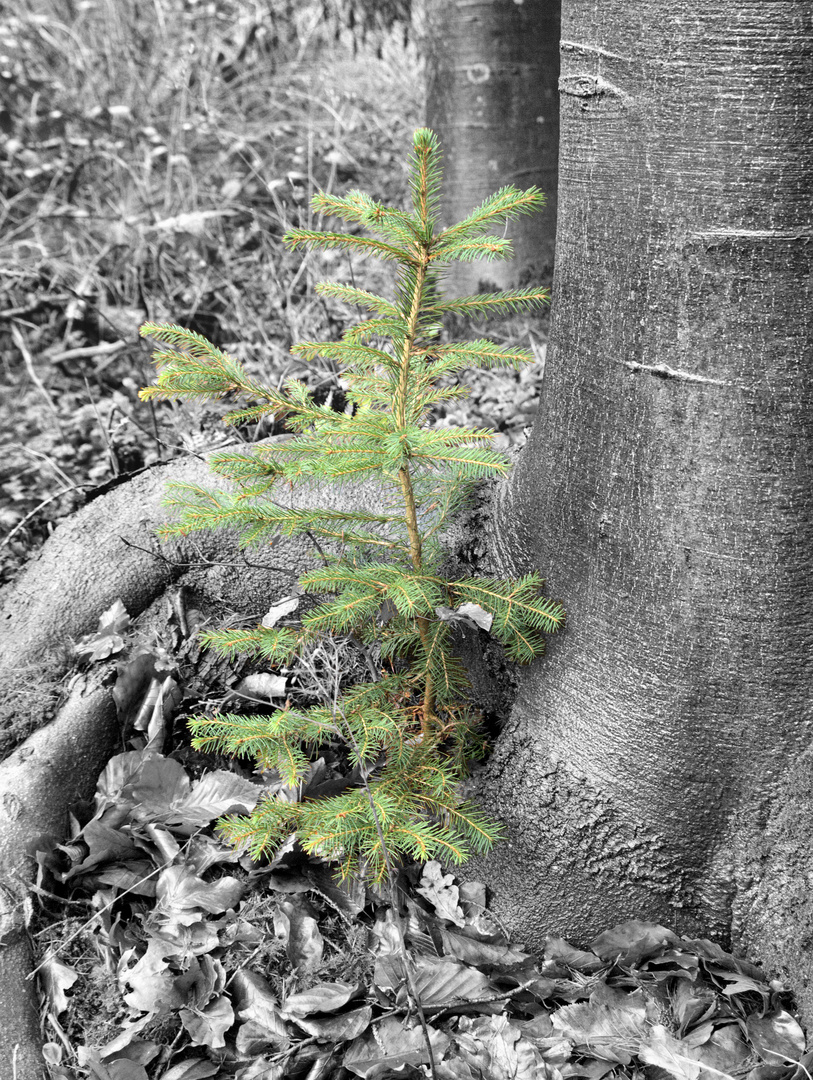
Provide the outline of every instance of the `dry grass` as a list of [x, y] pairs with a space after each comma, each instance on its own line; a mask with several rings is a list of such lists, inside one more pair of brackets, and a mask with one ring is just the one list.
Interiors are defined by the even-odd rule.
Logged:
[[[206, 445], [221, 436], [209, 413], [187, 405], [152, 408], [137, 401], [137, 389], [151, 378], [148, 351], [135, 332], [144, 318], [175, 321], [201, 331], [239, 355], [268, 382], [305, 372], [287, 351], [294, 339], [336, 335], [351, 314], [314, 297], [314, 276], [366, 273], [363, 267], [339, 267], [329, 258], [290, 256], [279, 243], [286, 228], [310, 221], [309, 199], [315, 190], [363, 187], [379, 198], [402, 200], [405, 190], [404, 151], [423, 114], [421, 67], [415, 42], [404, 43], [403, 27], [371, 34], [365, 43], [323, 16], [321, 3], [269, 0], [194, 3], [190, 0], [16, 0], [0, 27], [0, 76], [3, 88], [0, 134], [0, 425], [4, 433], [0, 471], [0, 530], [12, 539], [2, 548], [6, 578], [48, 531], [49, 524], [82, 503], [88, 490], [157, 460]], [[333, 382], [328, 364], [306, 374], [314, 388]]]
[[[10, 0], [0, 30], [0, 583], [10, 579], [58, 521], [106, 484], [179, 453], [198, 452], [224, 439], [216, 410], [187, 403], [141, 404], [136, 392], [153, 377], [148, 348], [136, 333], [144, 319], [176, 322], [202, 332], [240, 357], [263, 382], [301, 376], [323, 400], [336, 383], [331, 362], [306, 365], [288, 353], [294, 340], [334, 338], [357, 314], [316, 296], [311, 285], [325, 275], [386, 290], [385, 269], [332, 252], [290, 255], [280, 241], [289, 226], [311, 223], [310, 196], [319, 188], [340, 192], [356, 186], [397, 205], [406, 199], [406, 150], [425, 113], [419, 25], [372, 31], [365, 40], [325, 14], [320, 0]], [[471, 400], [437, 416], [438, 422], [494, 426], [504, 445], [520, 442], [535, 412], [544, 361], [544, 326], [521, 319], [488, 332], [507, 344], [538, 348], [539, 364], [525, 372], [474, 373]], [[347, 8], [356, 0], [327, 0], [330, 9]]]

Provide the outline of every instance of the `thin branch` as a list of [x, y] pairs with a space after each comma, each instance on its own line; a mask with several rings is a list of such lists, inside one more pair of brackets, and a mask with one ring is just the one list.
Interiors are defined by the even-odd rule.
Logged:
[[112, 343], [100, 343], [94, 346], [79, 347], [67, 350], [49, 356], [49, 363], [55, 364], [78, 359], [91, 358], [103, 355], [108, 363], [119, 352], [126, 347], [126, 342], [119, 340]]
[[23, 529], [28, 522], [33, 518], [43, 509], [51, 503], [67, 494], [72, 490], [81, 490], [87, 488], [92, 488], [96, 486], [95, 484], [76, 484], [67, 489], [61, 490], [42, 501], [19, 522], [14, 527], [4, 538], [0, 543], [0, 548], [9, 544], [16, 534]]
[[[223, 562], [201, 558], [196, 561], [184, 561], [172, 559], [160, 552], [157, 552], [136, 543], [119, 534], [119, 539], [128, 547], [143, 552], [175, 569], [188, 569], [202, 566], [207, 567], [223, 566], [234, 567], [234, 562]], [[290, 567], [277, 566], [273, 564], [260, 564], [249, 561], [241, 550], [240, 555], [246, 567], [254, 569], [274, 571], [288, 575], [292, 573]]]
[[[55, 956], [91, 926], [93, 922], [108, 912], [121, 898], [135, 890], [143, 883], [169, 867], [175, 859], [172, 859], [157, 866], [147, 874], [140, 878], [132, 885], [123, 890], [109, 902], [89, 917], [87, 921], [74, 932], [55, 946], [49, 946], [44, 959], [26, 975], [26, 980], [32, 980], [51, 957]], [[188, 848], [193, 840], [203, 831], [203, 827], [199, 827], [186, 841], [179, 850], [178, 855]]]
[[22, 357], [31, 381], [44, 399], [53, 415], [55, 423], [60, 433], [64, 438], [64, 433], [57, 409], [53, 402], [47, 389], [37, 374], [33, 363], [33, 359], [26, 342], [16, 322], [12, 322], [10, 328], [12, 337]]
[[[368, 781], [368, 775], [362, 763], [360, 770], [361, 778], [370, 807], [387, 870], [387, 882], [394, 922], [398, 935], [400, 949], [408, 990], [421, 1026], [428, 1053], [430, 1070], [433, 1080], [439, 1080], [427, 1022], [411, 968], [411, 961], [407, 949], [395, 891], [395, 876], [390, 856], [377, 810]], [[339, 703], [339, 679], [333, 678], [332, 700], [334, 723], [340, 715], [346, 729], [348, 737], [360, 763], [364, 761], [353, 732]]]
[[0, 319], [7, 320], [21, 318], [34, 313], [41, 307], [47, 305], [57, 306], [71, 300], [71, 294], [62, 294], [64, 295], [46, 296], [40, 297], [28, 304], [21, 306], [0, 311]]

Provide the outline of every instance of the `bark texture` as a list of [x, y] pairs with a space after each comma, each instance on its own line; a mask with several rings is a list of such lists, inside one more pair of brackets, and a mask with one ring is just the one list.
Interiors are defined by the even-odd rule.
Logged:
[[[702, 932], [769, 956], [766, 924], [755, 917], [761, 895], [754, 853], [790, 767], [811, 742], [813, 653], [813, 359], [810, 338], [812, 229], [809, 195], [813, 120], [809, 106], [811, 17], [809, 6], [757, 0], [710, 3], [570, 0], [562, 15], [560, 202], [552, 333], [538, 419], [518, 465], [499, 497], [491, 541], [500, 573], [539, 569], [568, 612], [568, 626], [543, 659], [522, 675], [517, 705], [480, 782], [484, 802], [509, 825], [510, 841], [472, 871], [494, 887], [499, 915], [531, 946], [550, 933], [584, 943], [602, 929], [629, 917], [661, 920], [682, 932]], [[810, 842], [796, 847], [799, 872], [813, 873]]]
[[447, 293], [459, 295], [549, 280], [553, 269], [557, 211], [557, 161], [559, 134], [558, 92], [560, 0], [435, 0], [428, 6], [427, 123], [439, 136], [444, 153], [444, 225], [454, 224], [496, 189], [511, 183], [523, 189], [536, 184], [548, 198], [544, 212], [509, 224], [508, 234], [514, 239], [516, 258], [507, 264], [478, 261], [453, 265], [444, 281]]
[[27, 898], [26, 883], [36, 872], [35, 853], [49, 841], [63, 841], [69, 812], [78, 801], [91, 796], [98, 776], [115, 749], [120, 732], [110, 688], [102, 686], [95, 676], [77, 683], [54, 723], [36, 733], [0, 766], [0, 982], [0, 1080], [44, 1080], [46, 1074], [42, 1057], [38, 998], [35, 980], [30, 977], [33, 961], [24, 915]]
[[788, 770], [773, 805], [766, 829], [748, 853], [747, 866], [753, 877], [755, 884], [748, 897], [749, 903], [742, 922], [742, 944], [749, 953], [761, 956], [766, 967], [793, 986], [798, 1005], [807, 1022], [808, 1033], [813, 1025], [813, 891], [811, 885], [813, 838], [813, 750], [808, 749]]

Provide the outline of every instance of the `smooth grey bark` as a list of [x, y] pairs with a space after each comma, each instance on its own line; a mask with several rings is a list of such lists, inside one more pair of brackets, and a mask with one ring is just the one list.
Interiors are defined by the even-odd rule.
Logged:
[[63, 842], [69, 813], [79, 800], [91, 796], [98, 776], [115, 750], [120, 734], [111, 692], [94, 673], [76, 683], [54, 723], [38, 731], [0, 765], [0, 980], [0, 1080], [44, 1080], [46, 1072], [41, 1051], [42, 1036], [36, 983], [31, 977], [34, 959], [26, 925], [27, 883], [36, 875], [35, 853], [52, 842]]
[[454, 264], [444, 278], [444, 290], [453, 295], [466, 295], [490, 289], [550, 281], [553, 265], [557, 212], [557, 169], [559, 113], [558, 98], [560, 0], [431, 0], [427, 5], [427, 125], [438, 134], [444, 154], [443, 224], [452, 225], [500, 187], [511, 184], [524, 189], [536, 184], [548, 198], [544, 212], [510, 223], [507, 234], [514, 240], [515, 259], [510, 262], [479, 261]]
[[[566, 0], [563, 8], [559, 217], [551, 337], [539, 416], [517, 466], [498, 497], [491, 538], [497, 572], [539, 569], [568, 612], [568, 627], [521, 677], [518, 701], [478, 785], [487, 809], [508, 824], [510, 839], [470, 871], [493, 887], [497, 912], [519, 939], [536, 946], [550, 933], [584, 943], [602, 929], [631, 917], [660, 920], [681, 932], [709, 934], [770, 958], [769, 930], [758, 925], [763, 830], [794, 763], [813, 737], [813, 358], [810, 339], [811, 287], [811, 10], [809, 5], [759, 1]], [[813, 873], [810, 843], [796, 872]]]

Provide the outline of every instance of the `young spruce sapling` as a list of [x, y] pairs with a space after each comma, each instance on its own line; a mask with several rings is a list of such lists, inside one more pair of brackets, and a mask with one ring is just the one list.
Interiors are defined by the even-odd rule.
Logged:
[[[415, 133], [410, 166], [411, 212], [383, 205], [357, 190], [342, 197], [321, 193], [312, 200], [315, 213], [348, 222], [372, 235], [293, 229], [283, 239], [290, 248], [333, 248], [392, 261], [398, 268], [393, 300], [336, 281], [317, 284], [320, 294], [366, 309], [372, 316], [345, 331], [340, 342], [299, 342], [292, 352], [307, 359], [321, 356], [338, 362], [349, 406], [343, 413], [314, 403], [304, 382], [293, 379], [277, 390], [251, 379], [240, 363], [191, 330], [147, 323], [141, 331], [166, 347], [155, 355], [158, 377], [141, 398], [245, 396], [252, 403], [224, 418], [233, 424], [282, 415], [294, 438], [212, 455], [211, 470], [231, 483], [222, 489], [175, 483], [167, 502], [181, 515], [162, 529], [165, 536], [223, 528], [238, 529], [243, 545], [258, 545], [277, 535], [307, 534], [325, 543], [321, 566], [300, 576], [299, 585], [306, 593], [329, 596], [303, 616], [299, 626], [223, 630], [203, 634], [204, 643], [226, 656], [246, 653], [275, 665], [285, 664], [326, 636], [352, 639], [366, 650], [377, 678], [338, 691], [318, 706], [301, 710], [288, 705], [265, 716], [219, 714], [190, 720], [195, 748], [250, 757], [264, 770], [276, 769], [289, 790], [301, 784], [318, 749], [339, 742], [345, 748], [351, 785], [327, 798], [264, 797], [249, 816], [229, 816], [219, 823], [221, 835], [256, 858], [271, 853], [293, 832], [307, 852], [337, 861], [343, 875], [360, 872], [379, 882], [396, 859], [435, 859], [454, 864], [491, 847], [501, 830], [457, 793], [477, 716], [468, 697], [465, 670], [450, 648], [451, 612], [476, 612], [513, 661], [526, 664], [543, 651], [543, 634], [556, 631], [565, 617], [560, 604], [542, 596], [540, 575], [531, 572], [515, 580], [444, 576], [444, 554], [438, 536], [480, 479], [508, 472], [506, 457], [492, 448], [492, 430], [431, 426], [432, 406], [467, 392], [442, 378], [473, 367], [518, 367], [532, 361], [531, 354], [482, 339], [447, 344], [440, 340], [443, 315], [479, 316], [532, 309], [548, 301], [548, 289], [532, 287], [444, 301], [438, 289], [444, 269], [453, 260], [510, 258], [510, 241], [489, 231], [510, 219], [540, 210], [545, 199], [537, 189], [501, 188], [456, 226], [437, 230], [442, 157], [435, 134], [423, 128]], [[344, 484], [373, 475], [379, 482], [383, 501], [377, 510], [289, 509], [271, 497], [275, 483], [315, 480]]]

